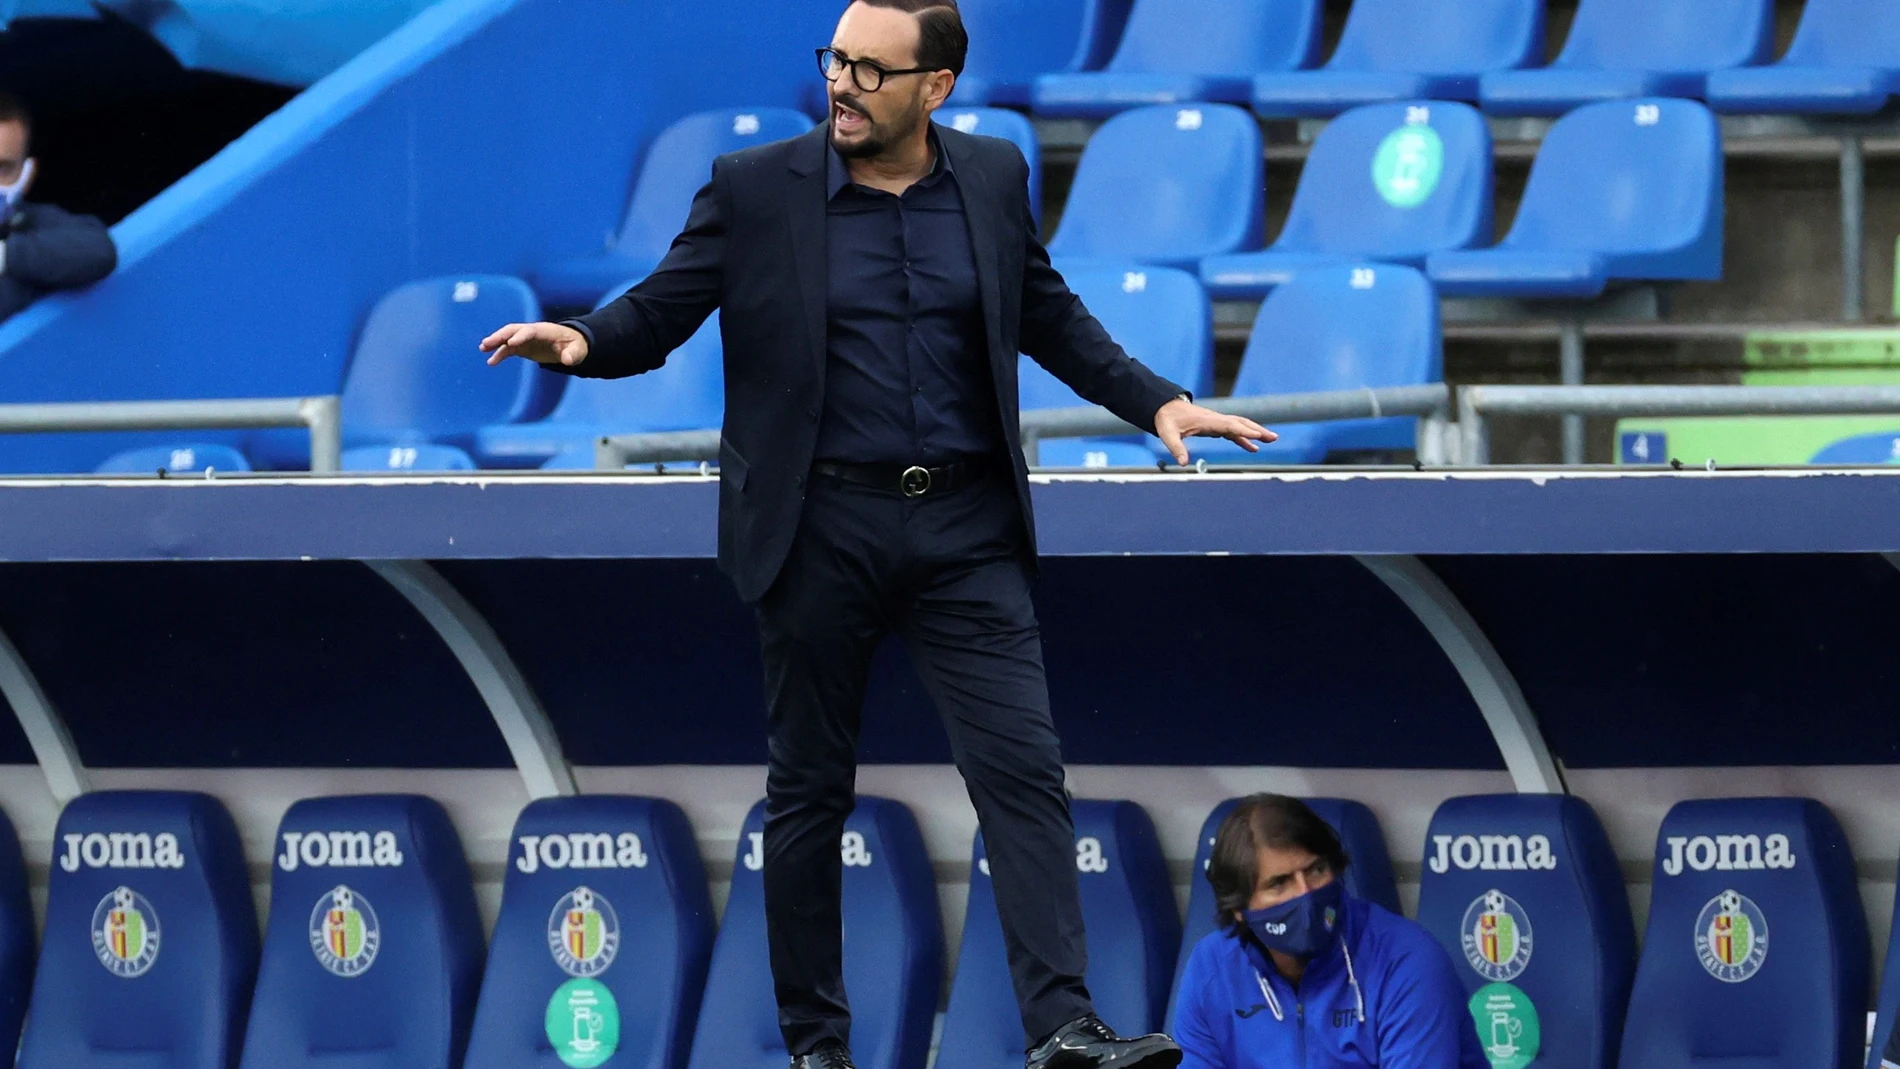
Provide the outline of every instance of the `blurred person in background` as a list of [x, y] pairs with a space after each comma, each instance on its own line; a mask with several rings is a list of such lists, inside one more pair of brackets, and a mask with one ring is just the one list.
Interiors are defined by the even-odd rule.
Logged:
[[25, 203], [34, 180], [36, 164], [30, 153], [31, 118], [20, 100], [0, 89], [0, 320], [4, 320], [49, 292], [91, 285], [109, 275], [117, 265], [117, 252], [107, 227], [96, 218], [72, 214], [52, 205]]
[[1179, 981], [1172, 1032], [1185, 1053], [1180, 1069], [1273, 1069], [1308, 1065], [1348, 1069], [1490, 1069], [1449, 953], [1419, 924], [1345, 893], [1343, 879], [1349, 859], [1335, 831], [1301, 800], [1280, 795], [1257, 794], [1241, 800], [1220, 825], [1205, 875], [1214, 889], [1218, 929], [1197, 943]]

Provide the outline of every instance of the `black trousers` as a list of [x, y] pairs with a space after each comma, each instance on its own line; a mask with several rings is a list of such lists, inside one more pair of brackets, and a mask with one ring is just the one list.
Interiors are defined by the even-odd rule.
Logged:
[[1034, 1043], [1092, 1008], [1083, 980], [1086, 954], [1074, 856], [1074, 835], [1057, 738], [1052, 722], [1018, 507], [1006, 474], [917, 498], [813, 474], [798, 535], [780, 577], [758, 604], [770, 731], [763, 874], [771, 959], [782, 1034], [794, 1057], [830, 1037], [848, 1043], [850, 1019], [842, 978], [840, 838], [853, 802], [861, 708], [874, 651], [887, 632], [899, 634], [948, 731], [954, 756], [985, 834], [994, 891], [1027, 1038]]

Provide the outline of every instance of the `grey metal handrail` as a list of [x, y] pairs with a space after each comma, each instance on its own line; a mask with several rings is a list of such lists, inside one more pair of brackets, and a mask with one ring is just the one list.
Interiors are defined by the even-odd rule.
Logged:
[[1722, 385], [1486, 386], [1465, 386], [1458, 391], [1459, 428], [1462, 436], [1461, 463], [1476, 466], [1490, 464], [1487, 415], [1672, 416], [1777, 416], [1847, 414], [1900, 414], [1900, 386], [1748, 386]]
[[[1444, 446], [1448, 441], [1452, 391], [1442, 383], [1412, 386], [1211, 399], [1201, 403], [1215, 410], [1264, 422], [1283, 423], [1394, 416], [1422, 416], [1419, 433], [1419, 457], [1424, 464], [1444, 463]], [[719, 431], [704, 430], [608, 436], [596, 442], [596, 467], [612, 471], [633, 463], [717, 460], [720, 440]], [[1068, 408], [1035, 410], [1021, 414], [1020, 426], [1027, 462], [1033, 467], [1039, 462], [1039, 441], [1048, 438], [1127, 434], [1130, 425], [1096, 405]]]
[[341, 469], [340, 400], [336, 395], [298, 398], [34, 403], [0, 403], [0, 434], [55, 432], [207, 429], [308, 428], [311, 439], [311, 472], [335, 472]]

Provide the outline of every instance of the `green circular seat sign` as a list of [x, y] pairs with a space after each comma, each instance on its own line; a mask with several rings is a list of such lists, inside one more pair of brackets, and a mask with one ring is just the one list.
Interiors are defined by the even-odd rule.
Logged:
[[1373, 160], [1372, 177], [1381, 197], [1396, 208], [1413, 208], [1429, 199], [1437, 187], [1443, 171], [1444, 151], [1442, 139], [1429, 125], [1409, 124], [1392, 132], [1383, 140]]
[[591, 1069], [604, 1063], [616, 1053], [620, 1034], [620, 1018], [614, 997], [606, 987], [592, 978], [574, 978], [561, 985], [555, 992], [548, 1005], [545, 1020], [546, 1034], [553, 1049], [564, 1064], [575, 1069]]
[[1469, 1007], [1476, 1023], [1480, 1044], [1493, 1069], [1523, 1069], [1536, 1059], [1541, 1049], [1541, 1027], [1536, 1009], [1524, 992], [1513, 984], [1498, 982], [1480, 987], [1470, 998]]

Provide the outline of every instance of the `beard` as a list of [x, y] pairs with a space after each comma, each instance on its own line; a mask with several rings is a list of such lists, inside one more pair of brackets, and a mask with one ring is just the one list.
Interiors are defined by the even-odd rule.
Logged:
[[833, 115], [826, 121], [832, 126], [830, 142], [834, 150], [845, 159], [870, 159], [883, 155], [895, 144], [901, 143], [914, 135], [923, 119], [922, 103], [920, 99], [901, 116], [888, 122], [873, 121], [867, 111], [853, 101], [848, 109], [862, 117], [864, 124], [863, 136], [855, 142], [840, 142], [835, 131], [835, 109], [841, 105], [837, 101], [833, 101]]

